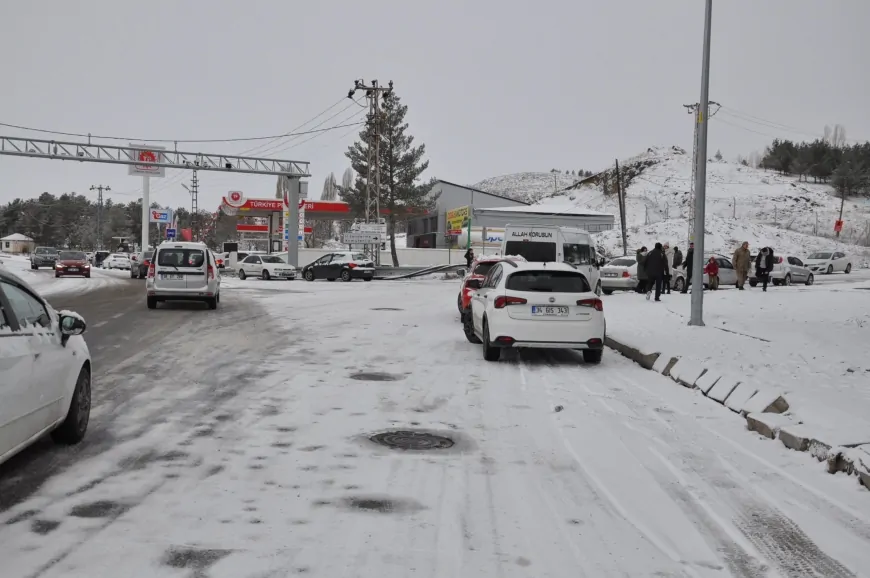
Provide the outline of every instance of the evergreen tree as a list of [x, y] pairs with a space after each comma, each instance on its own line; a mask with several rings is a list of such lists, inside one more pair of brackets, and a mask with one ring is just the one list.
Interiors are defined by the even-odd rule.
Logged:
[[[423, 159], [425, 152], [425, 144], [414, 146], [414, 137], [406, 133], [409, 125], [404, 120], [407, 113], [407, 106], [401, 104], [399, 97], [392, 93], [383, 99], [383, 106], [378, 118], [381, 125], [379, 165], [380, 173], [380, 190], [376, 191], [382, 212], [386, 212], [387, 228], [393, 265], [399, 266], [395, 238], [397, 222], [433, 209], [437, 198], [430, 195], [434, 181], [420, 182], [421, 175], [428, 169], [429, 161]], [[360, 131], [359, 140], [350, 146], [346, 154], [357, 177], [352, 188], [338, 187], [342, 199], [349, 203], [353, 212], [358, 215], [364, 214], [367, 179], [375, 177], [368, 164], [369, 147], [373, 145], [374, 119], [369, 118], [364, 128]]]
[[714, 156], [715, 160], [720, 162], [723, 160], [723, 156], [720, 150], [717, 150], [716, 154]]

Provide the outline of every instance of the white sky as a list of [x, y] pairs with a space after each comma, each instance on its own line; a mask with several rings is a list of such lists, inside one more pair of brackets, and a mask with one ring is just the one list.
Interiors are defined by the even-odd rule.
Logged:
[[[61, 131], [160, 139], [211, 139], [280, 134], [298, 126], [345, 96], [354, 78], [392, 80], [409, 111], [410, 132], [427, 145], [431, 176], [468, 184], [496, 175], [524, 171], [595, 169], [659, 144], [691, 147], [692, 121], [681, 105], [699, 100], [703, 0], [596, 0], [592, 1], [440, 0], [436, 2], [319, 0], [315, 2], [264, 0], [101, 0], [5, 2], [0, 8], [0, 34], [4, 47], [0, 65], [0, 122]], [[719, 149], [729, 158], [761, 148], [775, 136], [810, 139], [827, 124], [842, 123], [851, 139], [870, 139], [867, 103], [870, 3], [865, 0], [717, 0], [714, 5], [711, 97], [734, 110], [799, 130], [795, 133], [724, 112], [711, 122], [709, 153]], [[49, 191], [85, 193], [92, 184], [110, 185], [118, 202], [134, 199], [141, 183], [121, 166], [0, 157], [0, 203]], [[342, 128], [301, 143], [308, 137], [272, 144], [266, 156], [311, 161], [311, 194], [316, 198], [329, 171], [339, 176], [348, 165], [343, 153], [356, 135]], [[201, 173], [200, 208], [216, 208], [226, 190], [243, 190], [248, 197], [273, 197], [275, 178]], [[173, 206], [189, 206], [189, 194], [178, 184], [190, 176], [168, 172], [168, 179], [152, 181], [153, 200]], [[179, 145], [179, 149], [237, 154], [259, 143]], [[0, 127], [0, 135], [23, 136], [23, 131]], [[323, 126], [337, 124], [356, 110], [352, 108]]]

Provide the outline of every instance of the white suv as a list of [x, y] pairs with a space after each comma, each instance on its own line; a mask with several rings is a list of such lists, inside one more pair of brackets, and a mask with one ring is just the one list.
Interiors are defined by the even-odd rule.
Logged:
[[492, 267], [471, 301], [470, 313], [463, 314], [463, 324], [466, 337], [472, 343], [482, 343], [484, 360], [498, 361], [502, 348], [537, 348], [582, 350], [585, 362], [598, 363], [602, 358], [606, 326], [602, 301], [592, 289], [586, 276], [569, 264], [559, 263], [531, 263], [508, 261], [501, 261]]
[[160, 243], [149, 266], [146, 284], [146, 300], [148, 309], [155, 309], [158, 302], [170, 300], [201, 301], [207, 303], [210, 309], [216, 309], [220, 299], [220, 277], [214, 255], [204, 243], [192, 242], [170, 242]]

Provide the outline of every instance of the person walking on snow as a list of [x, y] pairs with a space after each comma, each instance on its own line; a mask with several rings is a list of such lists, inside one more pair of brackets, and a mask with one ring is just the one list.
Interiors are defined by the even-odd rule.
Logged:
[[653, 250], [647, 255], [645, 265], [648, 278], [648, 283], [646, 295], [646, 299], [649, 301], [654, 284], [655, 290], [655, 301], [660, 301], [663, 281], [667, 270], [667, 258], [665, 254], [661, 243], [657, 242]]
[[706, 265], [704, 271], [708, 276], [708, 285], [711, 290], [717, 290], [719, 285], [719, 266], [715, 258], [711, 256]]
[[637, 292], [642, 294], [647, 292], [647, 284], [648, 278], [645, 265], [648, 253], [647, 248], [644, 246], [636, 252], [637, 269], [637, 275], [638, 281]]
[[762, 283], [763, 291], [766, 292], [770, 273], [772, 271], [774, 262], [774, 256], [772, 248], [766, 247], [759, 252], [756, 258], [756, 278]]
[[470, 246], [465, 253], [464, 257], [467, 263], [467, 268], [470, 270], [472, 263], [474, 260], [475, 256], [472, 248]]
[[684, 266], [686, 273], [685, 281], [681, 293], [686, 294], [691, 283], [692, 275], [693, 271], [694, 249], [694, 243], [690, 243], [688, 251], [687, 250]]
[[670, 248], [669, 243], [666, 242], [663, 247], [666, 258], [666, 262], [667, 270], [665, 275], [663, 292], [667, 294], [671, 293], [672, 270], [674, 266], [675, 250]]
[[744, 290], [744, 286], [751, 267], [751, 258], [748, 242], [743, 242], [741, 246], [736, 249], [733, 255], [732, 261], [737, 277], [737, 288], [740, 290]]

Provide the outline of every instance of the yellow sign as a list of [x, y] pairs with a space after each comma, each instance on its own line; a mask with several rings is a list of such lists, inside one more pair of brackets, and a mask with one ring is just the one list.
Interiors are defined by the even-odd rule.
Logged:
[[460, 207], [446, 212], [446, 227], [447, 231], [455, 231], [460, 230], [468, 226], [470, 218], [471, 206], [466, 206], [464, 207]]

